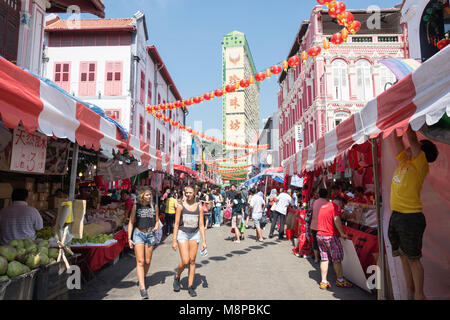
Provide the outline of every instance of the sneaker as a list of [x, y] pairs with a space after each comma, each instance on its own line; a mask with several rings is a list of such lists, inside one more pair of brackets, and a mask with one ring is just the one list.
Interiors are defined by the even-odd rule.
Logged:
[[339, 287], [345, 288], [349, 288], [353, 287], [353, 285], [345, 280], [341, 282], [341, 281], [336, 280], [336, 286]]
[[326, 282], [327, 283], [323, 282], [320, 282], [320, 289], [325, 290], [330, 287], [331, 287], [330, 283]]
[[173, 285], [173, 288], [175, 292], [179, 292], [181, 289], [181, 287], [180, 278], [177, 278], [175, 274]]
[[235, 240], [232, 242], [236, 243], [240, 243], [240, 240]]
[[192, 297], [196, 297], [197, 296], [196, 292], [192, 286], [190, 287], [188, 287], [188, 291], [190, 296]]
[[149, 299], [148, 293], [147, 290], [143, 289], [144, 290], [140, 290], [140, 294], [142, 299], [144, 300], [145, 299]]

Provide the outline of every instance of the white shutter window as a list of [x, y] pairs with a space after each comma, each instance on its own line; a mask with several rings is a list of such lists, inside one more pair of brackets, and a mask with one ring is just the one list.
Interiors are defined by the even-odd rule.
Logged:
[[366, 59], [361, 59], [356, 62], [357, 80], [357, 87], [358, 97], [360, 100], [367, 101], [373, 98], [373, 86], [371, 70], [371, 65]]
[[333, 84], [335, 95], [336, 100], [349, 100], [349, 88], [348, 77], [347, 64], [343, 59], [338, 59], [333, 61], [332, 65], [333, 75]]

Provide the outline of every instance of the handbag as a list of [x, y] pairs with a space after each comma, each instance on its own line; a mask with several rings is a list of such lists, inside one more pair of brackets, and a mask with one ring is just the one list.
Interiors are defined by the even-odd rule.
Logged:
[[207, 213], [209, 211], [205, 203], [204, 202], [202, 207], [203, 213]]
[[260, 227], [263, 228], [266, 226], [267, 222], [267, 217], [264, 215], [263, 214], [260, 220]]
[[244, 233], [245, 231], [245, 225], [242, 221], [240, 228], [240, 233]]
[[305, 221], [305, 222], [309, 224], [311, 222], [312, 218], [313, 211], [312, 208], [309, 208], [306, 215], [304, 219]]
[[224, 218], [229, 220], [229, 218], [230, 220], [232, 215], [232, 211], [231, 207], [227, 207], [224, 212]]

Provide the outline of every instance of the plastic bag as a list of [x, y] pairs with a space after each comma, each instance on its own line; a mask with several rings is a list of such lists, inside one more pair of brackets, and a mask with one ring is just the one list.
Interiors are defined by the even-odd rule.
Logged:
[[232, 211], [231, 207], [227, 207], [224, 212], [224, 218], [229, 220], [229, 218], [230, 220], [232, 215]]

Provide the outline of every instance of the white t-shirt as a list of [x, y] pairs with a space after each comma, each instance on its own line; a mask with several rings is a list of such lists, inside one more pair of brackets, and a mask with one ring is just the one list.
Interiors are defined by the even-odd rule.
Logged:
[[292, 203], [293, 200], [292, 199], [288, 194], [283, 192], [277, 198], [278, 201], [276, 202], [272, 208], [272, 211], [276, 211], [284, 215], [286, 215], [288, 206]]
[[261, 196], [257, 195], [254, 195], [251, 199], [250, 203], [250, 207], [254, 208], [253, 209], [252, 214], [252, 218], [258, 220], [256, 219], [261, 219], [263, 211], [264, 200]]

